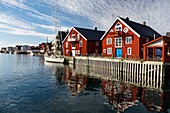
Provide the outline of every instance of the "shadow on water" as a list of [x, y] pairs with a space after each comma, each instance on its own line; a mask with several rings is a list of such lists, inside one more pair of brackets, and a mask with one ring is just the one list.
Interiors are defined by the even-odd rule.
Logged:
[[[141, 82], [146, 82], [145, 80], [138, 83], [132, 83], [132, 80], [128, 80], [128, 82], [123, 79], [126, 75], [122, 74], [114, 75], [112, 75], [116, 73], [111, 73], [107, 70], [103, 70], [102, 72], [97, 69], [83, 66], [76, 66], [76, 68], [71, 66], [64, 66], [64, 71], [63, 76], [58, 77], [57, 74], [59, 72], [57, 67], [56, 74], [56, 79], [63, 83], [63, 84], [67, 85], [67, 89], [70, 91], [69, 96], [72, 97], [89, 95], [91, 94], [86, 92], [88, 91], [93, 92], [93, 94], [97, 93], [98, 94], [102, 94], [104, 99], [105, 99], [103, 103], [105, 105], [106, 105], [114, 111], [119, 112], [139, 112], [166, 112], [170, 111], [170, 81], [169, 83], [170, 77], [168, 76], [167, 75], [163, 81], [158, 83], [163, 88], [161, 89], [160, 87], [156, 87], [158, 84], [157, 82], [152, 81], [153, 83], [151, 84], [157, 84], [157, 85], [152, 85], [153, 86], [151, 87], [147, 86], [147, 87], [142, 84]], [[132, 79], [134, 78], [130, 78], [128, 79]]]

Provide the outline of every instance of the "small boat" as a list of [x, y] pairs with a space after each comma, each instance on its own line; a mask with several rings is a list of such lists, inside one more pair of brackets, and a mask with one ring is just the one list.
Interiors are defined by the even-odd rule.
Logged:
[[63, 57], [65, 56], [44, 56], [45, 61], [47, 62], [60, 63], [64, 63], [65, 58]]

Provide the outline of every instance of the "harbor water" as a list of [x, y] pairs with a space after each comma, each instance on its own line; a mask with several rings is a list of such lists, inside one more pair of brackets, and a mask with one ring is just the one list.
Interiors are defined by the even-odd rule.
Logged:
[[89, 69], [88, 67], [78, 66], [75, 67], [61, 64], [50, 63], [44, 62], [44, 57], [37, 57], [29, 55], [2, 54], [1, 54], [0, 55], [0, 113], [120, 113], [159, 113], [170, 113], [170, 83], [168, 75], [162, 80], [160, 87], [153, 87], [156, 83], [153, 80], [152, 87], [146, 86], [136, 83], [130, 83], [114, 77], [116, 76], [107, 73], [107, 72], [98, 73], [95, 69]]

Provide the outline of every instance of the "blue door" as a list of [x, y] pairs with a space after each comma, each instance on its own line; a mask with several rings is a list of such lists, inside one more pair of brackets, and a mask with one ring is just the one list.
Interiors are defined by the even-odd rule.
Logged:
[[122, 57], [122, 49], [116, 49], [116, 57]]

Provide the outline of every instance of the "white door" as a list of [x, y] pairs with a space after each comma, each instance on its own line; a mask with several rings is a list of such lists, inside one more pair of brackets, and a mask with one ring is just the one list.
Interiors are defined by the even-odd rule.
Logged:
[[72, 50], [72, 56], [75, 56], [75, 50]]

